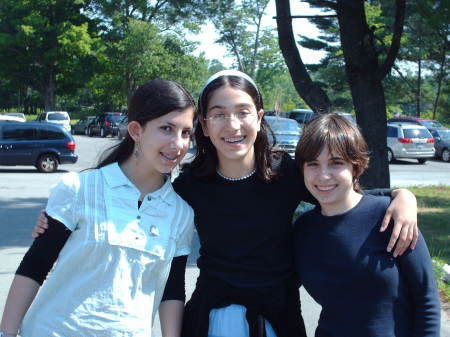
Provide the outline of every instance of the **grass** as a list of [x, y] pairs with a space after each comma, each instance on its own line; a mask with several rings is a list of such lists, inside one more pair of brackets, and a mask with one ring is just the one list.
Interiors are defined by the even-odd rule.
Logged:
[[445, 301], [450, 302], [450, 284], [445, 284], [442, 280], [442, 267], [444, 263], [450, 264], [450, 186], [442, 186], [409, 187], [409, 189], [415, 194], [418, 200], [418, 208], [419, 227], [427, 243], [429, 250], [434, 262], [434, 266], [442, 297]]

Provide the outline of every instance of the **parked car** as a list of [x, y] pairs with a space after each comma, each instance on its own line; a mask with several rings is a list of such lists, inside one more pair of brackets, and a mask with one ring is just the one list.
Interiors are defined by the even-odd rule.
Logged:
[[88, 128], [89, 126], [96, 117], [97, 116], [86, 116], [82, 118], [76, 123], [72, 126], [72, 134], [81, 134], [88, 135]]
[[31, 122], [27, 123], [17, 122], [0, 122], [0, 165], [14, 166], [19, 165], [33, 165], [41, 172], [47, 173], [56, 171], [59, 164], [75, 163], [79, 157], [75, 153], [75, 149], [76, 145], [71, 134], [59, 126], [49, 123], [45, 123]]
[[19, 119], [18, 121], [25, 122], [26, 122], [26, 117], [24, 113], [14, 112], [6, 112], [1, 114], [5, 116], [10, 116], [15, 117]]
[[[301, 134], [301, 130], [297, 122], [292, 119], [274, 116], [264, 116], [265, 119], [271, 128], [275, 135], [276, 142], [274, 146], [275, 149], [280, 149], [285, 151], [293, 157], [295, 156], [295, 150]], [[268, 135], [270, 144], [273, 144], [273, 139], [269, 131]]]
[[387, 126], [387, 144], [388, 148], [387, 150], [388, 160], [391, 164], [396, 159], [406, 158], [417, 159], [420, 164], [424, 164], [429, 159], [433, 157], [435, 152], [434, 145], [434, 139], [428, 129], [421, 125], [408, 123], [389, 123]]
[[450, 129], [444, 128], [440, 128], [438, 129], [434, 129], [430, 131], [434, 138], [435, 156], [442, 159], [442, 160], [446, 162], [450, 162]]
[[118, 127], [117, 136], [119, 139], [123, 139], [127, 133], [128, 131], [128, 116], [126, 116], [122, 118], [118, 124]]
[[13, 116], [8, 115], [0, 114], [0, 122], [26, 122], [19, 117]]
[[289, 114], [289, 118], [292, 119], [296, 120], [298, 124], [302, 127], [310, 120], [314, 117], [314, 111], [307, 109], [293, 109]]
[[98, 135], [102, 137], [105, 137], [109, 135], [113, 136], [117, 134], [117, 126], [118, 122], [122, 119], [124, 115], [118, 112], [106, 112], [96, 117], [93, 122], [89, 125], [88, 130], [88, 135], [91, 137], [95, 135]]
[[400, 117], [395, 117], [388, 120], [388, 123], [397, 122], [406, 123], [410, 123], [424, 126], [425, 127], [430, 130], [433, 129], [440, 128], [444, 128], [444, 126], [439, 122], [438, 121], [429, 119], [416, 117], [406, 116], [398, 116]]
[[37, 121], [42, 122], [44, 122], [56, 124], [62, 127], [67, 131], [69, 132], [71, 131], [70, 118], [68, 112], [64, 111], [49, 111], [42, 113], [38, 116]]

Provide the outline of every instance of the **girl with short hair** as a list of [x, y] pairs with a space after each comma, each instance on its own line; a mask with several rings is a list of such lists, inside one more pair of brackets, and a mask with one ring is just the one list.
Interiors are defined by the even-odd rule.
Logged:
[[302, 284], [311, 296], [322, 306], [322, 310], [315, 337], [372, 337], [381, 336], [404, 337], [418, 336], [425, 337], [438, 337], [440, 332], [440, 304], [430, 256], [425, 241], [420, 233], [416, 248], [395, 259], [385, 250], [390, 231], [379, 233], [379, 227], [390, 202], [390, 198], [363, 194], [357, 181], [369, 164], [367, 145], [359, 129], [346, 118], [335, 113], [319, 115], [305, 126], [301, 140], [297, 146], [295, 159], [305, 182], [306, 187], [319, 204], [316, 208], [302, 215], [296, 222], [294, 240], [296, 268]]

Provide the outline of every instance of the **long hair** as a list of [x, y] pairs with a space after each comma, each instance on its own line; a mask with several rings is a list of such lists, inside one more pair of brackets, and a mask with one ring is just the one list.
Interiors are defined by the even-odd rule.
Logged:
[[[128, 122], [136, 121], [143, 126], [150, 121], [173, 111], [181, 111], [191, 107], [195, 108], [195, 103], [189, 92], [180, 84], [174, 81], [155, 79], [144, 84], [137, 89], [130, 98], [128, 106]], [[135, 145], [135, 143], [127, 131], [127, 133], [123, 140], [118, 144], [105, 151], [102, 155], [96, 168], [100, 168], [114, 162], [122, 163], [132, 155]]]
[[[213, 94], [217, 89], [228, 86], [246, 92], [252, 99], [255, 105], [257, 111], [263, 109], [263, 100], [257, 88], [243, 77], [230, 75], [225, 75], [217, 78], [206, 85], [201, 94], [198, 101], [199, 115], [206, 117], [208, 103]], [[195, 131], [195, 138], [197, 146], [197, 153], [195, 158], [190, 165], [193, 169], [194, 174], [198, 177], [203, 178], [210, 178], [214, 176], [218, 165], [218, 160], [217, 151], [210, 138], [205, 136], [201, 127], [198, 125]], [[270, 132], [275, 140], [273, 133], [263, 116], [262, 118], [260, 130], [257, 135], [254, 145], [255, 154], [256, 170], [257, 174], [265, 181], [270, 181], [275, 177], [277, 173], [272, 167], [272, 153], [267, 134]]]
[[316, 159], [326, 146], [329, 152], [339, 154], [347, 162], [352, 164], [353, 170], [353, 187], [355, 191], [360, 192], [362, 187], [359, 184], [358, 178], [368, 166], [369, 162], [369, 157], [368, 148], [363, 136], [358, 127], [345, 117], [335, 113], [328, 113], [324, 114], [320, 114], [314, 118], [305, 125], [301, 139], [297, 146], [295, 154], [295, 162], [303, 175], [303, 167], [305, 163]]

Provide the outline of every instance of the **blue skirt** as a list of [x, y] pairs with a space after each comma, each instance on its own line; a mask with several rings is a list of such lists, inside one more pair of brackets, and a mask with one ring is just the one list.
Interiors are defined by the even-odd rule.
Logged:
[[[239, 305], [233, 304], [226, 307], [211, 310], [209, 316], [209, 324], [208, 337], [249, 337], [249, 329], [246, 317], [246, 307]], [[270, 323], [266, 319], [265, 324], [267, 337], [277, 337]]]

